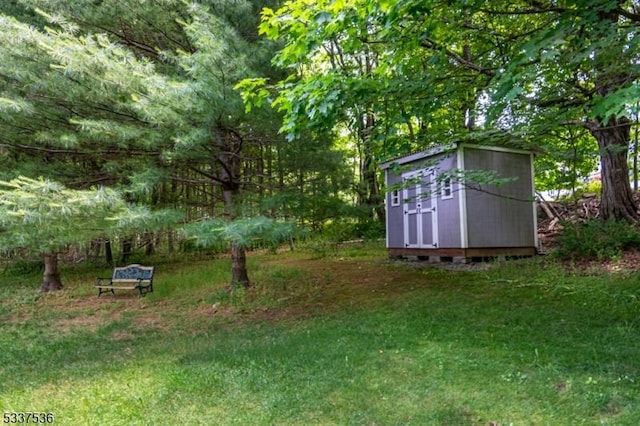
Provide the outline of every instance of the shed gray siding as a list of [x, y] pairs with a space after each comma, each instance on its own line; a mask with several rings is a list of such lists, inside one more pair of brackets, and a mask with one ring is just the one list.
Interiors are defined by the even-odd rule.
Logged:
[[498, 173], [499, 177], [517, 179], [499, 186], [483, 184], [468, 184], [465, 193], [468, 240], [468, 247], [528, 247], [535, 246], [535, 222], [533, 206], [533, 192], [531, 155], [527, 154], [463, 147], [464, 166], [465, 170], [492, 170]]
[[[443, 199], [441, 191], [437, 194], [437, 209], [439, 233], [439, 247], [446, 248], [461, 247], [461, 219], [460, 202], [459, 198], [461, 195], [459, 182], [453, 181], [451, 189], [453, 197]], [[437, 168], [439, 172], [452, 170], [459, 168], [457, 151], [444, 157], [440, 161]]]
[[[438, 247], [461, 247], [461, 227], [460, 222], [461, 218], [459, 202], [461, 185], [454, 181], [451, 188], [453, 197], [443, 199], [440, 190], [435, 196], [436, 213], [438, 217]], [[404, 211], [405, 205], [401, 190], [399, 206], [392, 206], [392, 192], [388, 192], [386, 196], [387, 216], [387, 247], [404, 247]], [[426, 161], [416, 161], [414, 171], [426, 167], [434, 167], [438, 173], [458, 168], [458, 157], [456, 152], [447, 154], [433, 156]], [[388, 187], [402, 182], [402, 175], [386, 169], [386, 181]]]
[[[400, 202], [398, 206], [392, 206], [392, 192], [388, 191], [386, 197], [386, 211], [387, 243], [387, 247], [404, 247], [404, 233], [403, 229], [404, 225], [403, 212], [402, 191], [399, 192]], [[400, 183], [403, 178], [387, 168], [386, 173], [386, 183], [388, 187]]]

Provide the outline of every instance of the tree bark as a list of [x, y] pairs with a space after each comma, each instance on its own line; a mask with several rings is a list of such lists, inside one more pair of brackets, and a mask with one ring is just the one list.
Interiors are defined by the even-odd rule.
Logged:
[[110, 240], [106, 240], [104, 241], [105, 253], [105, 261], [107, 265], [112, 266], [113, 264], [113, 253], [112, 249], [111, 242]]
[[625, 220], [636, 224], [639, 218], [637, 206], [633, 198], [629, 178], [629, 170], [627, 161], [631, 127], [630, 120], [624, 118], [611, 118], [607, 123], [595, 122], [590, 125], [589, 130], [598, 142], [600, 153], [602, 189], [601, 198], [600, 213], [601, 219]]
[[133, 242], [131, 237], [123, 239], [122, 244], [121, 262], [123, 263], [127, 263], [132, 253]]
[[[629, 178], [629, 168], [627, 163], [631, 132], [631, 121], [626, 117], [614, 117], [608, 119], [598, 118], [588, 124], [588, 128], [597, 141], [600, 152], [602, 191], [601, 196], [600, 215], [602, 219], [626, 220], [632, 223], [637, 223], [639, 218], [636, 205], [633, 199]], [[636, 79], [624, 67], [621, 73], [618, 67], [607, 67], [607, 60], [599, 64], [598, 58], [602, 53], [596, 52], [594, 61], [596, 65], [594, 75], [595, 88], [598, 95], [604, 98], [629, 84]], [[604, 24], [596, 30], [594, 37], [608, 37], [608, 32], [612, 27], [620, 25], [620, 19], [619, 10], [615, 8], [611, 9], [603, 8], [598, 11], [598, 18]], [[610, 48], [618, 50], [623, 61], [625, 57], [623, 44], [613, 44]], [[618, 1], [618, 6], [622, 5], [622, 1]], [[607, 54], [617, 53], [614, 51]]]
[[168, 252], [169, 254], [173, 254], [174, 252], [174, 243], [175, 239], [174, 236], [174, 231], [172, 230], [168, 230], [167, 237], [168, 248]]
[[45, 252], [43, 255], [44, 265], [43, 281], [42, 282], [41, 291], [45, 292], [61, 290], [63, 287], [61, 280], [60, 274], [58, 268], [58, 253]]
[[155, 250], [155, 236], [153, 232], [149, 232], [151, 233], [146, 233], [144, 236], [146, 245], [145, 256], [150, 256], [154, 254]]
[[240, 286], [247, 287], [250, 285], [246, 263], [246, 250], [241, 246], [235, 243], [231, 243], [232, 274], [232, 278], [231, 283], [232, 287]]
[[381, 193], [378, 181], [378, 172], [371, 137], [371, 132], [375, 125], [375, 119], [372, 113], [367, 113], [361, 120], [361, 124], [358, 132], [358, 136], [361, 146], [360, 173], [362, 190], [361, 188], [360, 204], [366, 206], [368, 210], [370, 220], [377, 220], [385, 224], [385, 217], [384, 198]]
[[[222, 189], [224, 204], [224, 215], [229, 221], [235, 220], [238, 214], [236, 206], [236, 200], [240, 193], [240, 187], [239, 178], [241, 171], [240, 151], [242, 146], [242, 140], [236, 135], [230, 132], [224, 136], [219, 128], [215, 135], [221, 149], [217, 159], [220, 166], [219, 179]], [[246, 249], [232, 240], [230, 250], [230, 254], [232, 262], [232, 272], [231, 287], [234, 288], [239, 285], [246, 287], [250, 286], [246, 262]]]
[[[250, 287], [250, 282], [246, 262], [246, 249], [235, 242], [231, 242], [230, 249], [230, 253], [232, 264], [232, 270], [231, 287], [234, 288], [240, 285], [244, 287]], [[240, 190], [233, 185], [223, 185], [223, 197], [225, 204], [225, 213], [229, 220], [232, 220], [236, 218], [235, 207], [235, 200]]]

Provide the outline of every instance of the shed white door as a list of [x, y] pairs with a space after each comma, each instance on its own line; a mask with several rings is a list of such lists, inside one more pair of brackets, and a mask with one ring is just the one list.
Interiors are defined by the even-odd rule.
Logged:
[[403, 188], [404, 226], [404, 239], [405, 247], [410, 248], [437, 248], [438, 244], [438, 229], [436, 209], [436, 204], [437, 200], [435, 174], [433, 171], [426, 169], [403, 174], [404, 190]]

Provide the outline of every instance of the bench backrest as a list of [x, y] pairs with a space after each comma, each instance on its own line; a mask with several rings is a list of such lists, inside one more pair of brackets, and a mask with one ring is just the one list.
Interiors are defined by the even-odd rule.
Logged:
[[140, 279], [145, 280], [152, 280], [154, 271], [154, 266], [144, 266], [137, 264], [133, 264], [123, 267], [118, 267], [114, 268], [113, 274], [112, 281], [127, 280], [136, 280]]

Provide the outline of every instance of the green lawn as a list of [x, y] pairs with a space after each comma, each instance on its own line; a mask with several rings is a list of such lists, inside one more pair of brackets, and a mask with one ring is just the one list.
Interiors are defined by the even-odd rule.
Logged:
[[83, 267], [67, 268], [66, 290], [55, 294], [37, 294], [38, 275], [0, 276], [0, 408], [5, 412], [51, 412], [60, 425], [309, 424], [432, 425], [564, 425], [587, 424], [637, 425], [640, 421], [640, 278], [635, 274], [581, 276], [543, 259], [513, 262], [482, 271], [451, 271], [387, 262], [383, 248], [351, 247], [328, 257], [305, 251], [252, 255], [250, 261], [255, 288], [230, 295], [223, 291], [229, 262], [220, 259], [179, 264], [158, 260], [157, 292], [139, 300], [133, 293], [97, 298], [90, 285], [98, 271]]

